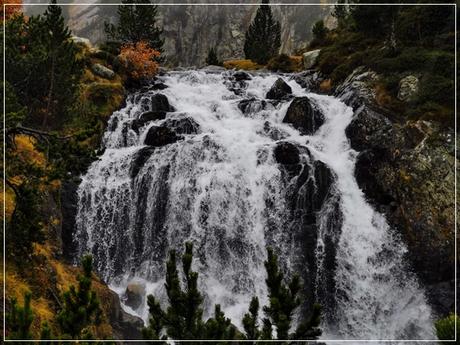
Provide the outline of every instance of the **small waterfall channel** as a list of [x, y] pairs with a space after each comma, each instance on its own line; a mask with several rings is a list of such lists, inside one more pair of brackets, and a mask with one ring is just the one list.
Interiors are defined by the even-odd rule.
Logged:
[[[205, 295], [205, 314], [210, 315], [215, 303], [220, 303], [227, 316], [239, 327], [252, 295], [256, 295], [266, 304], [265, 269], [266, 246], [272, 246], [278, 254], [285, 272], [298, 272], [302, 275], [307, 295], [314, 295], [324, 308], [323, 339], [433, 339], [431, 312], [419, 283], [404, 261], [405, 247], [383, 217], [368, 204], [354, 177], [354, 167], [357, 153], [351, 149], [344, 131], [353, 117], [353, 110], [337, 98], [311, 93], [300, 87], [289, 74], [280, 76], [291, 87], [293, 96], [280, 100], [267, 99], [266, 94], [280, 75], [263, 73], [250, 76], [230, 71], [218, 72], [201, 71], [170, 72], [161, 78], [163, 84], [152, 84], [151, 88], [130, 95], [124, 108], [112, 114], [103, 143], [105, 151], [82, 178], [78, 191], [78, 213], [74, 240], [78, 247], [77, 257], [89, 252], [94, 256], [97, 271], [124, 300], [126, 287], [134, 283], [141, 291], [142, 300], [135, 306], [123, 306], [129, 311], [147, 319], [145, 295], [151, 293], [166, 301], [164, 288], [165, 262], [169, 248], [174, 248], [181, 252], [186, 241], [193, 241], [195, 248], [194, 269], [200, 273], [199, 282]], [[283, 121], [291, 105], [309, 101], [312, 118], [310, 131], [299, 129]]]

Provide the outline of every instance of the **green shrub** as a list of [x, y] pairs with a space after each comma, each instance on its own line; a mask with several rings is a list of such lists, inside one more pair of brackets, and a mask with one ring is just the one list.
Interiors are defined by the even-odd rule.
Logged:
[[452, 340], [456, 338], [455, 329], [455, 323], [457, 326], [457, 338], [458, 338], [460, 326], [459, 320], [455, 314], [452, 314], [447, 317], [439, 320], [435, 322], [435, 324], [436, 334], [439, 340]]
[[277, 56], [270, 59], [266, 67], [267, 67], [268, 70], [275, 71], [285, 72], [287, 73], [295, 71], [296, 67], [295, 64], [288, 55], [284, 54], [281, 54]]

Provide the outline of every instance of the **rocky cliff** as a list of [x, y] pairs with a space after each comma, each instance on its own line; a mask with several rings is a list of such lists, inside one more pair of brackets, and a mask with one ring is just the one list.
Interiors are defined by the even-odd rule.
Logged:
[[[329, 91], [354, 109], [355, 115], [346, 132], [353, 149], [358, 152], [355, 174], [358, 183], [368, 199], [385, 215], [389, 223], [399, 234], [405, 242], [408, 248], [407, 256], [427, 290], [427, 294], [435, 311], [440, 314], [445, 315], [454, 310], [455, 226], [455, 134], [453, 128], [442, 127], [436, 122], [417, 120], [409, 120], [379, 105], [377, 93], [380, 76], [369, 70], [358, 68], [341, 84]], [[326, 78], [314, 72], [305, 72], [297, 77], [300, 83], [321, 92], [321, 84], [325, 84]]]
[[[258, 7], [259, 0], [250, 0], [255, 5], [228, 6], [222, 5], [194, 6], [192, 0], [182, 1], [191, 5], [182, 6], [174, 5], [166, 6], [171, 0], [165, 0], [156, 2], [161, 4], [159, 11], [159, 24], [164, 27], [165, 51], [168, 64], [176, 66], [203, 66], [209, 47], [216, 46], [220, 59], [240, 58], [244, 57], [243, 50], [245, 32], [256, 12]], [[311, 38], [311, 27], [315, 21], [328, 15], [330, 6], [272, 6], [276, 18], [280, 20], [282, 29], [281, 38], [282, 45], [281, 52], [293, 54], [295, 49], [306, 45]], [[94, 4], [86, 6], [66, 6], [69, 26], [75, 35], [90, 38], [93, 43], [99, 43], [105, 40], [104, 27], [104, 21], [116, 22], [116, 14], [117, 6], [103, 6], [97, 4], [107, 2], [103, 0], [93, 0]], [[230, 3], [247, 3], [248, 1], [237, 0]], [[39, 12], [39, 8], [29, 8], [28, 11]], [[293, 0], [288, 3], [298, 2], [303, 4], [305, 1]], [[206, 1], [212, 3], [215, 1]]]

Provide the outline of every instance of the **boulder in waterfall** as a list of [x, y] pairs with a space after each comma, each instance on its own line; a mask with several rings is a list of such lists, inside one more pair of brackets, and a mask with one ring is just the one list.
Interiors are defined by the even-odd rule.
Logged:
[[407, 102], [413, 99], [419, 88], [419, 80], [416, 76], [412, 75], [409, 75], [400, 80], [399, 85], [399, 89], [397, 97], [399, 100]]
[[286, 141], [284, 142], [278, 142], [274, 150], [274, 157], [277, 162], [284, 165], [292, 165], [300, 163], [300, 152], [296, 145]]
[[165, 95], [158, 93], [156, 94], [155, 94], [150, 97], [146, 97], [142, 98], [141, 104], [146, 111], [158, 111], [171, 112], [175, 111], [174, 107], [170, 106], [168, 98]]
[[246, 115], [252, 113], [257, 112], [266, 108], [267, 104], [267, 101], [254, 98], [249, 98], [251, 99], [245, 99], [241, 100], [238, 104], [238, 108], [240, 109], [242, 113]]
[[142, 319], [138, 317], [125, 312], [121, 305], [119, 297], [117, 293], [111, 290], [110, 290], [109, 300], [106, 302], [109, 308], [109, 321], [114, 333], [115, 339], [131, 339], [135, 340], [142, 339], [142, 335], [141, 331], [144, 326], [144, 323]]
[[303, 134], [312, 135], [324, 122], [324, 116], [312, 103], [308, 97], [296, 97], [292, 102], [289, 107], [282, 122], [291, 124]]
[[137, 132], [138, 132], [138, 129], [145, 125], [147, 123], [153, 121], [161, 120], [165, 119], [166, 115], [166, 111], [148, 111], [143, 113], [137, 118], [138, 119], [133, 120], [131, 128]]
[[124, 303], [128, 306], [135, 310], [139, 308], [143, 303], [145, 294], [146, 294], [145, 286], [143, 284], [137, 283], [130, 283], [127, 287], [124, 294]]
[[321, 50], [319, 49], [311, 51], [307, 52], [306, 52], [302, 55], [303, 63], [303, 65], [305, 69], [309, 69], [313, 67], [316, 63], [319, 56]]
[[250, 75], [246, 72], [242, 71], [238, 71], [233, 74], [233, 78], [237, 81], [245, 81], [250, 80], [252, 79]]
[[269, 121], [265, 121], [264, 123], [263, 132], [265, 134], [271, 138], [272, 139], [276, 141], [283, 139], [287, 137], [287, 134], [283, 131], [276, 127], [270, 122]]
[[161, 126], [152, 126], [148, 131], [145, 139], [144, 144], [155, 147], [159, 147], [174, 143], [183, 137], [178, 136], [174, 131], [167, 127]]
[[98, 76], [103, 78], [111, 80], [112, 79], [115, 77], [115, 72], [108, 68], [98, 63], [96, 63], [91, 65], [91, 71]]
[[165, 121], [162, 125], [167, 127], [174, 131], [177, 134], [197, 134], [199, 131], [199, 124], [194, 120], [190, 117], [181, 117], [177, 118], [170, 118]]
[[288, 99], [292, 97], [292, 90], [290, 86], [281, 78], [278, 78], [274, 84], [267, 93], [266, 96], [267, 99], [282, 100]]
[[141, 148], [138, 152], [137, 151], [133, 158], [130, 169], [130, 174], [131, 178], [135, 178], [138, 174], [141, 168], [142, 168], [153, 153], [155, 149], [152, 147], [149, 146]]

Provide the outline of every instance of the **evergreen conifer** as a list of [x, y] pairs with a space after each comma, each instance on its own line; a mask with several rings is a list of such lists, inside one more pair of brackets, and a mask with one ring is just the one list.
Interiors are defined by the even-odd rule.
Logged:
[[221, 64], [218, 58], [216, 49], [215, 47], [211, 47], [208, 52], [208, 54], [206, 60], [206, 64], [209, 65], [213, 65], [217, 66], [221, 65]]
[[250, 25], [245, 35], [244, 53], [247, 59], [250, 59], [260, 64], [266, 64], [270, 59], [278, 54], [281, 44], [281, 27], [279, 22], [274, 19], [271, 9], [269, 5], [269, 0], [262, 0], [262, 4], [258, 9], [255, 17], [253, 21]]
[[101, 311], [98, 299], [95, 292], [91, 289], [92, 281], [92, 257], [89, 255], [83, 257], [82, 264], [84, 274], [77, 277], [78, 287], [72, 286], [63, 295], [63, 308], [58, 315], [57, 319], [63, 333], [68, 335], [73, 339], [80, 339], [78, 338], [90, 339], [91, 335], [88, 329], [84, 329], [93, 324], [98, 324], [100, 321]]
[[30, 304], [31, 304], [31, 293], [27, 292], [24, 297], [24, 303], [23, 307], [18, 306], [16, 298], [11, 300], [11, 311], [6, 316], [6, 325], [9, 331], [8, 334], [8, 338], [11, 339], [29, 340], [33, 338], [32, 337], [30, 330], [34, 317]]
[[150, 47], [163, 54], [163, 49], [164, 41], [161, 37], [163, 30], [157, 26], [158, 6], [148, 5], [136, 5], [139, 4], [150, 4], [151, 0], [139, 0], [134, 2], [137, 4], [133, 4], [134, 1], [130, 0], [122, 0], [122, 5], [119, 6], [117, 11], [118, 17], [118, 24], [116, 25], [108, 23], [105, 23], [105, 31], [109, 40], [118, 41], [124, 44], [129, 43], [133, 44], [143, 41], [147, 42]]

